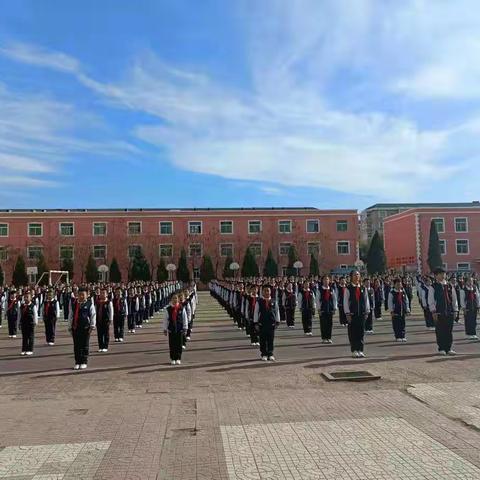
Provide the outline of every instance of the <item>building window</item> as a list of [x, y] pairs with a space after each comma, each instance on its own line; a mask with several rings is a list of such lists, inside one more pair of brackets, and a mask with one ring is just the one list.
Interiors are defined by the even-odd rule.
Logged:
[[160, 235], [172, 235], [173, 233], [173, 223], [170, 221], [163, 221], [159, 223], [159, 227]]
[[306, 229], [307, 233], [319, 233], [319, 220], [315, 219], [313, 220], [307, 220], [306, 223]]
[[289, 270], [288, 266], [282, 266], [282, 276], [287, 277], [288, 275], [288, 270]]
[[463, 233], [468, 232], [468, 222], [467, 218], [455, 218], [455, 232], [459, 233]]
[[223, 244], [220, 244], [220, 256], [223, 257], [232, 257], [233, 259], [233, 244], [231, 243], [227, 243]]
[[346, 264], [340, 264], [340, 269], [346, 270], [348, 269], [348, 265]]
[[317, 256], [320, 254], [320, 244], [317, 242], [308, 242], [307, 245], [307, 249], [308, 255], [312, 255]]
[[142, 251], [142, 249], [141, 245], [129, 245], [128, 248], [128, 258], [131, 259], [135, 258], [136, 256], [141, 255]]
[[463, 263], [457, 263], [457, 270], [462, 271], [469, 271], [470, 269], [470, 263], [466, 262], [461, 262]]
[[173, 255], [173, 245], [171, 244], [161, 244], [159, 247], [159, 253], [160, 257], [172, 257]]
[[220, 233], [223, 234], [233, 234], [233, 221], [227, 220], [223, 221], [220, 221]]
[[141, 222], [128, 222], [128, 234], [131, 235], [139, 235], [141, 234], [142, 226]]
[[198, 282], [200, 279], [200, 268], [197, 267], [193, 269], [193, 277], [194, 281]]
[[106, 259], [106, 253], [107, 247], [104, 245], [94, 245], [93, 248], [93, 258], [96, 259]]
[[28, 236], [32, 237], [35, 236], [42, 236], [43, 234], [43, 225], [40, 223], [31, 223], [29, 224], [28, 225]]
[[350, 253], [350, 242], [348, 241], [338, 241], [337, 244], [337, 254], [340, 255], [349, 255]]
[[288, 234], [292, 232], [292, 221], [290, 220], [280, 220], [278, 223], [278, 232], [284, 234]]
[[202, 255], [202, 245], [199, 243], [193, 243], [189, 245], [189, 256], [193, 257], [193, 256], [197, 257], [201, 257]]
[[59, 258], [62, 260], [68, 259], [72, 259], [73, 261], [74, 255], [74, 247], [72, 246], [60, 246], [59, 249]]
[[446, 240], [442, 239], [440, 241], [439, 239], [440, 251], [441, 255], [446, 255]]
[[1, 248], [0, 246], [0, 261], [7, 261], [8, 259], [8, 253], [7, 248], [2, 246]]
[[198, 235], [202, 234], [202, 222], [200, 221], [189, 221], [188, 224], [188, 233], [194, 235]]
[[27, 249], [27, 258], [30, 260], [36, 260], [42, 256], [43, 254], [43, 247], [41, 246], [28, 246]]
[[448, 271], [448, 265], [447, 263], [443, 263], [442, 266], [442, 268], [446, 271]]
[[74, 224], [72, 223], [60, 223], [59, 226], [59, 231], [61, 236], [74, 236]]
[[434, 222], [436, 226], [438, 234], [439, 233], [444, 233], [445, 231], [444, 218], [432, 218], [432, 222]]
[[251, 220], [249, 221], [248, 222], [248, 233], [250, 234], [254, 234], [261, 233], [262, 229], [262, 222], [258, 220]]
[[336, 231], [339, 232], [347, 232], [348, 230], [348, 221], [346, 220], [337, 220], [336, 223]]
[[284, 242], [279, 244], [279, 255], [283, 256], [288, 255], [290, 248], [292, 244]]
[[0, 223], [0, 237], [8, 237], [9, 233], [9, 228], [8, 224], [4, 223]]
[[460, 240], [456, 240], [456, 253], [460, 255], [468, 254], [469, 252], [469, 241], [467, 240], [462, 239]]
[[249, 248], [251, 252], [254, 256], [261, 256], [262, 254], [262, 243], [253, 243], [249, 245]]
[[107, 224], [104, 222], [100, 222], [96, 223], [93, 223], [93, 235], [96, 236], [105, 236], [107, 233]]

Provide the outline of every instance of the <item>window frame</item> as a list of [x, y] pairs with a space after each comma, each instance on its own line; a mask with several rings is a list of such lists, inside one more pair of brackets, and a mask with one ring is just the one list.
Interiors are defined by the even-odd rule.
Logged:
[[[337, 218], [336, 223], [336, 232], [339, 233], [343, 233], [348, 232], [348, 227], [349, 225], [348, 220], [343, 219], [339, 220]], [[345, 230], [339, 230], [339, 224], [345, 224], [346, 226]]]
[[[456, 250], [456, 254], [459, 255], [468, 255], [470, 254], [470, 250], [469, 239], [457, 239], [455, 240]], [[459, 241], [464, 242], [466, 242], [467, 248], [467, 252], [459, 252], [458, 249], [458, 243]]]
[[[278, 248], [278, 252], [279, 256], [288, 256], [288, 252], [293, 244], [292, 242], [280, 242]], [[282, 246], [285, 247], [285, 245], [288, 245], [288, 248], [286, 253], [282, 253]]]
[[[306, 233], [309, 234], [313, 234], [320, 233], [320, 220], [318, 219], [306, 219]], [[309, 231], [308, 228], [308, 223], [310, 222], [316, 222], [318, 230], [314, 232]]]
[[[27, 235], [28, 237], [37, 238], [42, 238], [44, 230], [43, 225], [44, 227], [43, 222], [31, 222], [27, 224]], [[32, 225], [40, 225], [41, 230], [41, 234], [39, 235], [31, 235], [30, 232], [30, 226]]]
[[[159, 221], [159, 235], [162, 236], [169, 236], [173, 235], [174, 231], [173, 226], [173, 221], [163, 220], [164, 221]], [[171, 232], [169, 233], [162, 233], [162, 223], [165, 224], [169, 224]]]
[[[234, 244], [232, 243], [220, 243], [219, 246], [219, 256], [222, 258], [227, 258], [230, 256], [232, 259], [234, 256]], [[231, 254], [229, 255], [223, 255], [222, 252], [222, 247], [226, 246], [227, 245], [231, 246]]]
[[[454, 220], [454, 225], [455, 233], [468, 233], [469, 231], [469, 226], [468, 217], [455, 217]], [[465, 220], [465, 222], [466, 230], [458, 230], [457, 227], [457, 220]]]
[[[261, 242], [253, 242], [248, 245], [252, 253], [255, 257], [261, 257], [263, 252], [263, 243]], [[260, 247], [260, 252], [257, 256], [251, 249], [251, 246], [254, 245], [259, 245]]]
[[[92, 236], [101, 236], [99, 237], [107, 236], [108, 230], [108, 223], [106, 222], [92, 222]], [[103, 234], [99, 234], [95, 233], [95, 225], [104, 225], [105, 227], [105, 233]]]
[[[28, 245], [27, 248], [27, 254], [26, 256], [27, 260], [38, 260], [38, 257], [39, 259], [41, 254], [43, 257], [44, 247], [43, 245]], [[39, 255], [37, 256], [31, 256], [30, 253], [30, 249], [32, 249], [32, 248], [36, 249], [40, 249], [40, 255]]]
[[127, 246], [127, 257], [129, 260], [133, 260], [133, 259], [135, 256], [136, 255], [130, 256], [130, 248], [133, 247], [139, 247], [141, 252], [143, 249], [143, 244], [131, 244]]
[[[200, 242], [196, 242], [192, 243], [189, 243], [188, 250], [188, 257], [190, 258], [194, 257], [201, 258], [203, 255], [203, 244]], [[191, 249], [193, 245], [199, 245], [200, 247], [200, 254], [198, 255], [192, 255], [191, 253]]]
[[432, 221], [441, 220], [443, 225], [443, 230], [439, 230], [437, 225], [437, 233], [445, 233], [445, 218], [443, 217], [432, 217], [430, 221], [430, 225]]
[[[75, 222], [59, 222], [59, 236], [64, 237], [74, 237], [75, 235]], [[66, 226], [67, 225], [72, 227], [72, 234], [66, 234], [62, 233], [62, 226]]]
[[[457, 271], [470, 271], [471, 269], [471, 262], [457, 262], [456, 267], [457, 265]], [[468, 265], [468, 268], [464, 269], [461, 269], [459, 266], [461, 265]]]
[[[188, 221], [188, 227], [187, 229], [188, 235], [203, 235], [203, 221], [201, 220], [192, 220]], [[200, 224], [200, 232], [191, 232], [191, 223]]]
[[[69, 259], [73, 261], [75, 258], [75, 249], [74, 245], [59, 245], [59, 257], [58, 255], [59, 260], [62, 260]], [[62, 257], [61, 252], [63, 248], [71, 248], [72, 250], [72, 256], [70, 257]]]
[[[105, 244], [94, 244], [96, 245], [92, 245], [92, 256], [94, 260], [106, 260], [107, 258], [107, 245]], [[95, 247], [104, 247], [104, 252], [105, 252], [104, 256], [100, 257], [96, 257], [95, 254]]]
[[[0, 262], [4, 262], [8, 261], [8, 247], [6, 246], [0, 246]], [[4, 257], [6, 258], [2, 258], [3, 253], [4, 251]]]
[[310, 247], [312, 245], [316, 245], [318, 248], [315, 254], [316, 255], [320, 256], [321, 251], [321, 247], [320, 242], [316, 242], [312, 241], [313, 242], [307, 242], [307, 255], [310, 256], [311, 256]]
[[8, 238], [9, 236], [9, 223], [2, 223], [4, 222], [0, 223], [0, 229], [2, 226], [6, 226], [6, 233], [7, 231], [6, 235], [1, 235], [0, 233], [0, 238]]
[[[158, 254], [159, 252], [159, 258], [172, 258], [173, 256], [173, 244], [171, 243], [167, 244], [163, 243], [164, 244], [159, 244], [159, 249]], [[170, 247], [171, 253], [170, 255], [162, 255], [161, 253], [162, 247]]]
[[[257, 235], [262, 233], [263, 231], [263, 224], [262, 220], [258, 220], [254, 219], [252, 220], [248, 220], [248, 224], [247, 232], [248, 230], [248, 235]], [[259, 224], [259, 231], [257, 232], [251, 232], [251, 229], [250, 229], [252, 221]]]
[[[130, 236], [137, 236], [142, 235], [143, 230], [143, 226], [142, 221], [128, 221], [127, 224], [127, 235]], [[140, 229], [139, 233], [131, 233], [130, 230], [130, 225], [132, 224], [138, 224], [140, 225]]]
[[[444, 245], [444, 250], [443, 254], [442, 251], [440, 252], [442, 256], [446, 255], [447, 253], [447, 240], [445, 239], [439, 239], [439, 243], [440, 245]], [[442, 250], [441, 247], [440, 250]]]
[[[233, 235], [234, 233], [234, 224], [233, 220], [219, 220], [219, 234], [222, 235]], [[231, 232], [222, 232], [222, 223], [227, 223], [225, 222], [230, 222], [231, 226]]]
[[[293, 221], [290, 219], [283, 219], [277, 221], [277, 226], [278, 234], [283, 235], [287, 235], [292, 234], [293, 228]], [[281, 231], [281, 224], [283, 224], [287, 223], [287, 221], [289, 226], [289, 230], [290, 231], [286, 232]]]
[[[338, 240], [336, 243], [336, 251], [337, 255], [346, 256], [351, 254], [351, 247], [350, 240]], [[339, 250], [339, 244], [341, 244], [342, 243], [346, 243], [348, 246], [348, 252], [346, 253], [340, 253]]]

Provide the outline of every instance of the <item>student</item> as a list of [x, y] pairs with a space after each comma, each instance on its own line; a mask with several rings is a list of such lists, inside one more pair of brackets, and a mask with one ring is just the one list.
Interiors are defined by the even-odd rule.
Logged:
[[170, 357], [172, 365], [181, 364], [183, 338], [188, 326], [188, 320], [186, 312], [179, 300], [179, 297], [175, 292], [171, 298], [170, 304], [166, 307], [163, 326], [165, 337], [168, 333]]
[[283, 296], [284, 302], [284, 307], [287, 326], [292, 329], [295, 328], [295, 312], [297, 304], [297, 297], [293, 289], [293, 285], [290, 281], [287, 285], [286, 290]]
[[114, 297], [112, 302], [113, 308], [113, 324], [114, 336], [115, 342], [124, 342], [124, 331], [125, 321], [128, 316], [128, 308], [127, 301], [122, 295], [122, 290], [120, 287], [116, 287]]
[[319, 310], [321, 335], [323, 344], [332, 344], [332, 334], [333, 316], [336, 311], [337, 300], [335, 291], [330, 284], [330, 277], [327, 275], [322, 278], [320, 287], [317, 296], [318, 301], [317, 305]]
[[344, 303], [344, 296], [346, 288], [346, 281], [345, 277], [340, 277], [337, 292], [337, 299], [339, 314], [339, 318], [340, 324], [343, 328], [348, 325], [347, 317], [346, 316], [343, 301]]
[[314, 293], [310, 290], [310, 286], [308, 281], [303, 282], [303, 289], [298, 295], [297, 299], [297, 303], [301, 312], [302, 316], [302, 323], [305, 336], [312, 336], [312, 321], [315, 314], [315, 307], [316, 301]]
[[375, 278], [373, 285], [374, 297], [374, 303], [373, 307], [375, 319], [375, 321], [382, 321], [382, 305], [384, 302], [384, 291], [380, 281], [378, 278]]
[[127, 309], [128, 315], [127, 313], [128, 333], [135, 333], [135, 330], [137, 321], [137, 317], [139, 310], [139, 298], [135, 293], [133, 288], [128, 289], [127, 305]]
[[17, 338], [17, 331], [19, 323], [20, 315], [20, 302], [17, 297], [17, 293], [16, 290], [11, 290], [9, 293], [9, 298], [7, 302], [6, 311], [6, 315], [8, 327], [9, 338]]
[[476, 332], [478, 311], [480, 307], [480, 295], [477, 287], [475, 286], [471, 277], [469, 277], [465, 282], [464, 288], [460, 289], [460, 305], [464, 313], [466, 339], [478, 340], [478, 337]]
[[269, 286], [264, 286], [262, 289], [262, 297], [257, 300], [254, 313], [254, 323], [259, 333], [261, 359], [264, 361], [275, 361], [274, 352], [274, 335], [276, 327], [279, 325], [280, 321], [279, 311], [277, 303], [271, 298], [271, 290]]
[[22, 348], [21, 355], [32, 355], [34, 346], [35, 327], [38, 323], [38, 311], [36, 306], [32, 301], [32, 294], [28, 289], [24, 295], [24, 302], [20, 308], [20, 323], [22, 335]]
[[420, 303], [424, 312], [425, 324], [428, 330], [435, 330], [435, 323], [433, 319], [433, 316], [428, 304], [429, 292], [432, 286], [432, 279], [426, 276], [425, 281], [419, 280], [419, 295]]
[[88, 361], [90, 336], [91, 332], [96, 325], [96, 312], [94, 304], [88, 297], [88, 291], [84, 288], [78, 289], [78, 296], [71, 301], [71, 308], [69, 312], [69, 331], [72, 335], [74, 347], [75, 365], [74, 370], [86, 369]]
[[370, 307], [370, 311], [367, 316], [365, 324], [365, 333], [370, 334], [374, 334], [373, 325], [373, 311], [375, 307], [375, 295], [374, 290], [371, 286], [371, 282], [369, 278], [364, 278], [364, 286], [366, 290], [369, 299]]
[[403, 289], [401, 280], [398, 278], [394, 280], [393, 288], [389, 291], [388, 308], [391, 314], [392, 324], [395, 338], [397, 342], [405, 342], [407, 341], [405, 333], [405, 316], [410, 313], [409, 300], [407, 294]]
[[107, 290], [103, 287], [102, 287], [97, 298], [95, 303], [97, 336], [99, 349], [98, 351], [104, 353], [108, 352], [110, 326], [113, 320], [114, 315], [112, 302], [107, 297]]
[[457, 353], [452, 349], [453, 341], [453, 336], [452, 334], [454, 319], [458, 310], [458, 303], [455, 289], [446, 280], [446, 271], [442, 268], [438, 268], [434, 270], [435, 280], [429, 291], [428, 298], [428, 304], [435, 323], [435, 331], [439, 355], [454, 355]]
[[352, 270], [350, 278], [350, 284], [346, 289], [344, 293], [344, 307], [348, 323], [348, 335], [353, 358], [361, 358], [365, 357], [364, 350], [364, 339], [365, 321], [370, 311], [369, 299], [366, 288], [361, 283], [361, 278], [358, 270]]
[[248, 329], [250, 333], [251, 346], [260, 346], [257, 330], [254, 323], [254, 315], [256, 304], [258, 300], [258, 288], [255, 284], [251, 286], [249, 291], [250, 293], [247, 299], [246, 310], [246, 317], [248, 325]]
[[52, 289], [48, 289], [47, 298], [43, 305], [43, 320], [45, 327], [45, 332], [46, 342], [49, 346], [53, 346], [55, 342], [56, 323], [60, 316], [60, 310], [59, 303]]

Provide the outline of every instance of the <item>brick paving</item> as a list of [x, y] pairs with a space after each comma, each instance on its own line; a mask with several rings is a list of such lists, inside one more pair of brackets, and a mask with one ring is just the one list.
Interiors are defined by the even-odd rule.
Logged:
[[[479, 343], [465, 340], [461, 324], [455, 327], [457, 357], [447, 358], [435, 355], [434, 333], [426, 330], [418, 312], [407, 320], [407, 344], [394, 344], [390, 323], [384, 320], [367, 339], [367, 359], [350, 359], [345, 328], [335, 325], [332, 345], [321, 345], [317, 318], [314, 337], [304, 337], [299, 328], [290, 331], [282, 325], [277, 333], [276, 363], [268, 364], [259, 361], [259, 354], [207, 294], [201, 294], [197, 325], [180, 366], [170, 367], [167, 344], [157, 318], [123, 344], [112, 344], [108, 354], [96, 353], [96, 340], [92, 340], [92, 354], [87, 371], [74, 372], [71, 342], [62, 323], [55, 347], [42, 346], [42, 326], [38, 327], [35, 354], [31, 358], [19, 357], [20, 339], [9, 339], [4, 327], [0, 332], [0, 479], [226, 479], [298, 478], [399, 479], [435, 478], [480, 479], [480, 439], [475, 416], [480, 394]], [[334, 370], [366, 369], [383, 377], [380, 381], [359, 383], [327, 383], [319, 373]], [[96, 455], [73, 454], [81, 446], [86, 450], [102, 444]], [[30, 452], [43, 452], [41, 458]]]

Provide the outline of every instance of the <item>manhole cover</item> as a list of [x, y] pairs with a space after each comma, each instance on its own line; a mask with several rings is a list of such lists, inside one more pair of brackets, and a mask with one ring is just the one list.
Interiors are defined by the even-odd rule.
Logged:
[[326, 372], [322, 373], [322, 376], [329, 381], [358, 381], [373, 380], [377, 380], [382, 377], [378, 375], [374, 375], [367, 371], [339, 371], [337, 372]]

